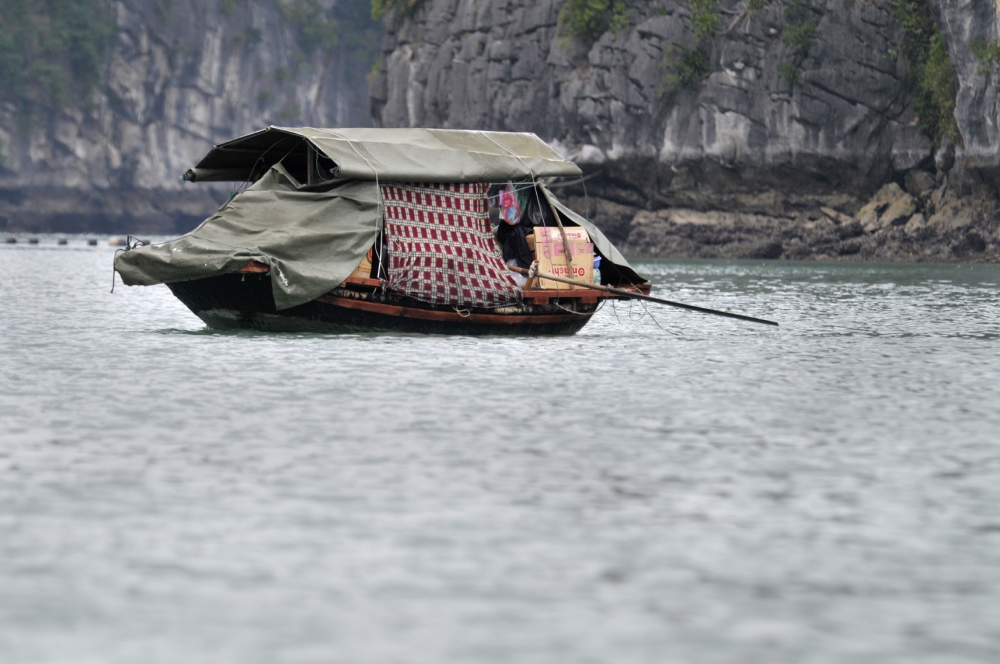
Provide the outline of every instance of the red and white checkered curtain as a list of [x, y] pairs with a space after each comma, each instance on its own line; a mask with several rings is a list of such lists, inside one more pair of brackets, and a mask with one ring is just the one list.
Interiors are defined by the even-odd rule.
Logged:
[[425, 302], [465, 307], [494, 308], [519, 302], [520, 291], [506, 267], [490, 226], [485, 184], [395, 183], [381, 187], [385, 208], [385, 222], [388, 253], [388, 288]]

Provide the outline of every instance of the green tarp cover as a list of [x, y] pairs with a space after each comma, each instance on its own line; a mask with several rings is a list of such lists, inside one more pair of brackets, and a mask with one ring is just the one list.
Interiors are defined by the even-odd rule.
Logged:
[[354, 180], [336, 184], [307, 187], [299, 185], [280, 164], [270, 169], [263, 178], [230, 201], [191, 233], [159, 245], [142, 246], [116, 255], [114, 265], [126, 285], [148, 285], [193, 280], [232, 272], [255, 260], [270, 266], [273, 296], [278, 310], [307, 302], [336, 287], [350, 275], [373, 244], [381, 227], [378, 189], [374, 182]]
[[261, 163], [268, 165], [282, 160], [285, 155], [304, 152], [307, 142], [328, 157], [340, 168], [338, 179], [375, 180], [401, 182], [495, 182], [534, 177], [578, 177], [583, 174], [576, 165], [566, 160], [533, 133], [497, 132], [411, 128], [342, 128], [334, 129], [271, 127], [216, 146], [187, 174], [191, 181], [241, 181], [249, 178], [254, 168]]
[[[194, 280], [233, 272], [253, 261], [269, 265], [274, 301], [279, 310], [305, 303], [340, 285], [353, 271], [375, 241], [382, 225], [379, 191], [373, 180], [354, 180], [304, 187], [278, 163], [253, 185], [235, 197], [192, 232], [163, 244], [142, 246], [117, 254], [114, 265], [126, 285], [149, 285]], [[566, 207], [544, 185], [540, 185], [547, 199], [569, 223], [585, 227], [599, 253], [606, 259], [601, 270], [611, 278], [611, 283], [645, 283], [618, 251], [593, 223]]]

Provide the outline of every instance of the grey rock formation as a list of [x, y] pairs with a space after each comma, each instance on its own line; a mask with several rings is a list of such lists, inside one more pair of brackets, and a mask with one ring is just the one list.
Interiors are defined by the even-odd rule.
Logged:
[[959, 145], [952, 162], [962, 169], [974, 169], [992, 181], [1000, 183], [1000, 93], [997, 86], [1000, 81], [1000, 69], [991, 74], [979, 73], [985, 64], [974, 55], [972, 48], [976, 42], [988, 42], [1000, 37], [1000, 19], [997, 5], [990, 0], [929, 0], [935, 9], [937, 22], [945, 38], [952, 64], [955, 70], [958, 86], [955, 117], [961, 134], [963, 145]]
[[[534, 131], [595, 175], [585, 185], [598, 223], [633, 252], [663, 255], [707, 255], [697, 247], [697, 237], [710, 244], [710, 255], [865, 256], [919, 258], [925, 254], [919, 244], [901, 242], [879, 255], [880, 239], [845, 237], [865, 225], [830, 220], [821, 207], [850, 220], [889, 181], [913, 188], [885, 223], [870, 226], [867, 234], [898, 234], [916, 212], [941, 226], [955, 204], [968, 225], [993, 211], [996, 192], [978, 187], [972, 207], [960, 202], [984, 176], [964, 168], [989, 169], [998, 163], [996, 87], [985, 89], [966, 42], [971, 37], [996, 35], [992, 2], [935, 2], [962, 87], [959, 99], [959, 126], [968, 143], [936, 170], [933, 142], [918, 131], [905, 65], [895, 52], [901, 33], [888, 1], [813, 0], [806, 19], [817, 26], [812, 45], [799, 50], [785, 45], [780, 37], [789, 24], [788, 2], [773, 1], [752, 12], [745, 1], [723, 1], [720, 33], [699, 43], [691, 30], [691, 6], [674, 0], [629, 1], [629, 26], [617, 34], [607, 31], [592, 46], [560, 36], [559, 0], [426, 0], [412, 16], [388, 17], [380, 67], [371, 87], [372, 113], [378, 125]], [[699, 81], [677, 82], [678, 53], [702, 51], [708, 71]], [[811, 231], [796, 237], [793, 229], [832, 225], [830, 244]], [[697, 227], [699, 219], [717, 229], [666, 239], [670, 233]], [[710, 242], [728, 233], [735, 238], [728, 253]], [[951, 169], [951, 184], [930, 197]], [[774, 241], [797, 245], [777, 251]]]
[[870, 192], [897, 171], [914, 167], [931, 156], [931, 143], [915, 130], [903, 83], [904, 68], [890, 53], [896, 28], [886, 0], [852, 4], [837, 0], [815, 3], [816, 42], [800, 65], [802, 84], [790, 85], [779, 77], [779, 66], [792, 58], [777, 36], [784, 23], [782, 3], [775, 2], [752, 14], [737, 2], [726, 3], [725, 30], [710, 44], [710, 72], [703, 84], [672, 88], [665, 82], [670, 50], [676, 44], [695, 49], [688, 4], [677, 1], [630, 3], [631, 27], [617, 35], [607, 31], [591, 48], [559, 39], [556, 14], [562, 2], [517, 3], [506, 0], [429, 0], [413, 19], [387, 22], [385, 57], [372, 91], [374, 115], [383, 125], [532, 130], [589, 165], [606, 167], [610, 181], [621, 185], [613, 197], [632, 204], [670, 204], [690, 197], [692, 189], [708, 187], [741, 206], [738, 194], [755, 192], [764, 184], [817, 195], [850, 187]]
[[[304, 51], [293, 25], [283, 19], [274, 0], [248, 0], [223, 4], [220, 0], [112, 0], [111, 7], [119, 29], [110, 46], [100, 84], [88, 109], [72, 108], [46, 120], [27, 134], [20, 128], [14, 103], [0, 103], [0, 141], [5, 155], [0, 173], [0, 228], [66, 231], [81, 230], [175, 232], [201, 220], [226, 198], [226, 189], [201, 185], [182, 186], [177, 177], [217, 143], [271, 124], [332, 126], [369, 125], [366, 77], [371, 65], [352, 56], [345, 38], [334, 52]], [[325, 0], [325, 8], [338, 0]]]

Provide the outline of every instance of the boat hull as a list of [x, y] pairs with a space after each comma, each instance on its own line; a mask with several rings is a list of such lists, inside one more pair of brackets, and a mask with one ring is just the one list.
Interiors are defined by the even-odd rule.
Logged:
[[422, 303], [403, 296], [381, 293], [375, 288], [340, 288], [302, 305], [278, 311], [273, 301], [270, 278], [267, 274], [233, 273], [209, 278], [167, 284], [175, 296], [210, 327], [216, 329], [246, 329], [272, 331], [353, 333], [370, 331], [457, 335], [570, 335], [576, 333], [589, 321], [598, 305], [572, 301], [543, 305], [526, 304], [495, 310], [461, 310]]

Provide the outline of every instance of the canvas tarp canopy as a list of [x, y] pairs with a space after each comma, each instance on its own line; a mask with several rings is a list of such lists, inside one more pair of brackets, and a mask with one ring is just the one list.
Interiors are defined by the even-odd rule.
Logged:
[[304, 170], [309, 160], [320, 154], [330, 160], [326, 171], [340, 180], [352, 179], [403, 182], [496, 182], [536, 177], [579, 177], [583, 172], [532, 133], [495, 132], [409, 128], [327, 129], [271, 127], [216, 146], [183, 178], [189, 181], [243, 181], [279, 162], [284, 163], [294, 175], [298, 163]]
[[274, 301], [279, 310], [307, 302], [335, 288], [351, 274], [373, 244], [382, 225], [378, 189], [374, 182], [355, 180], [311, 187], [300, 185], [280, 164], [271, 168], [263, 178], [230, 201], [191, 233], [159, 245], [142, 246], [117, 254], [114, 265], [126, 285], [149, 285], [193, 280], [233, 272], [254, 261], [269, 265]]
[[[380, 184], [392, 182], [481, 182], [531, 179], [543, 175], [579, 176], [579, 168], [563, 159], [533, 134], [492, 133], [496, 141], [516, 155], [516, 159], [484, 137], [488, 133], [435, 130], [288, 130], [272, 128], [239, 140], [263, 138], [270, 130], [301, 139], [310, 131], [308, 140], [342, 159], [339, 177], [321, 184], [305, 185], [300, 173], [294, 174], [280, 155], [262, 177], [186, 236], [158, 245], [141, 246], [116, 255], [115, 267], [126, 285], [147, 285], [195, 280], [233, 272], [254, 261], [269, 265], [275, 306], [283, 310], [309, 301], [342, 284], [373, 245], [383, 225], [381, 192], [365, 159], [386, 170], [387, 178], [380, 171]], [[544, 184], [538, 183], [548, 201], [560, 212], [565, 224], [585, 227], [603, 259], [602, 270], [614, 284], [645, 282], [594, 224], [563, 205]], [[256, 169], [253, 161], [214, 162], [217, 172]], [[250, 150], [260, 164], [258, 151], [271, 149], [261, 142]], [[322, 136], [347, 132], [351, 140]], [[201, 164], [215, 158], [217, 147]], [[493, 152], [476, 152], [493, 144]]]
[[[310, 187], [299, 184], [280, 164], [272, 167], [262, 179], [235, 197], [191, 233], [163, 244], [140, 246], [116, 255], [114, 266], [126, 285], [149, 285], [194, 280], [233, 272], [255, 261], [269, 266], [276, 308], [284, 309], [308, 302], [340, 285], [354, 270], [374, 243], [383, 223], [378, 185], [371, 181], [355, 180]], [[586, 229], [597, 251], [605, 258], [601, 268], [613, 284], [645, 282], [596, 226], [561, 203], [544, 185], [540, 185], [546, 198], [557, 208], [568, 226], [577, 225]]]

